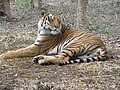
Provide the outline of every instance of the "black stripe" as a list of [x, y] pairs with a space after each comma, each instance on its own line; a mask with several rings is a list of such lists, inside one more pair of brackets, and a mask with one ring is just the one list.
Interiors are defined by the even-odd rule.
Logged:
[[97, 60], [93, 57], [92, 56], [93, 61], [95, 61]]
[[63, 65], [70, 64], [67, 62], [61, 62], [57, 65], [61, 66]]
[[45, 17], [44, 16], [43, 21], [41, 25], [43, 28], [43, 22], [45, 21]]
[[82, 59], [80, 59], [80, 63], [83, 63], [85, 61]]
[[90, 60], [91, 59], [87, 58], [87, 62], [90, 62]]
[[58, 66], [62, 66], [64, 64], [62, 63], [58, 63]]
[[[78, 38], [79, 37], [79, 40], [82, 39], [84, 36], [82, 36], [83, 34], [85, 35], [84, 33], [82, 33], [74, 38]], [[82, 37], [81, 37], [82, 36]]]
[[[43, 16], [43, 21], [41, 25], [42, 27], [43, 25], [43, 23], [47, 20], [46, 17], [47, 16], [49, 15], [49, 13]], [[47, 17], [47, 18], [48, 18], [49, 17]]]
[[[92, 52], [94, 50], [100, 47], [100, 46], [97, 46], [94, 48], [93, 49], [89, 50], [90, 48], [92, 48], [92, 46], [90, 46], [89, 48], [87, 48], [88, 51], [82, 54], [82, 55], [86, 55], [87, 53]], [[86, 48], [85, 49], [86, 49]]]
[[107, 58], [107, 56], [103, 55], [100, 56], [103, 58]]
[[63, 50], [65, 50], [70, 51], [73, 56], [74, 54], [73, 50], [71, 50], [67, 48]]
[[81, 48], [80, 46], [75, 46], [73, 47], [68, 47], [64, 49], [72, 52], [70, 53], [74, 54], [73, 55], [82, 53], [80, 52]]
[[79, 49], [77, 53], [75, 50], [76, 54], [81, 54], [81, 47], [79, 46], [76, 47]]
[[67, 62], [64, 63], [65, 65], [70, 63]]
[[63, 56], [66, 56], [71, 57], [69, 54], [64, 51], [60, 52], [62, 53], [67, 54]]
[[[96, 47], [90, 50], [90, 52], [100, 47], [101, 46], [96, 46]], [[92, 47], [91, 46], [91, 48], [92, 48]], [[88, 49], [89, 49], [89, 48], [88, 47]]]
[[92, 45], [87, 44], [89, 45], [85, 47], [87, 48], [84, 49], [92, 51], [90, 50], [91, 48], [93, 49], [95, 48], [92, 48], [94, 46]]
[[35, 44], [33, 45], [40, 46], [42, 45]]
[[108, 58], [107, 56], [100, 56], [104, 59], [101, 60], [104, 60]]
[[33, 45], [39, 46], [46, 47], [52, 44], [35, 44]]
[[101, 59], [98, 55], [98, 60], [101, 61], [102, 59], [102, 57]]
[[66, 47], [69, 48], [75, 48], [75, 46], [68, 46], [70, 47]]
[[58, 46], [58, 50], [61, 51], [62, 49], [63, 42]]
[[58, 45], [57, 49], [57, 53], [60, 52], [59, 47]]
[[70, 62], [69, 60], [69, 64], [73, 64]]
[[78, 63], [76, 62], [78, 61], [74, 60], [73, 59], [74, 63]]
[[40, 36], [48, 36], [48, 34], [40, 34]]
[[82, 55], [85, 50], [85, 47], [83, 46], [81, 46], [79, 53]]
[[66, 41], [63, 42], [67, 44], [64, 44], [63, 48], [70, 42], [73, 40], [74, 40], [74, 38], [70, 39], [72, 38], [69, 39]]
[[80, 44], [76, 42], [74, 42], [70, 44], [72, 44], [72, 46], [80, 46]]
[[77, 63], [78, 62], [74, 60], [76, 59], [70, 59], [69, 62], [70, 64], [72, 60], [73, 63]]
[[73, 60], [69, 60], [69, 64], [74, 64], [70, 62]]
[[46, 42], [50, 40], [48, 40], [37, 40], [37, 42]]
[[62, 50], [62, 46], [64, 42], [63, 42], [59, 44], [57, 50], [57, 52], [60, 52]]
[[[88, 48], [86, 48], [90, 45], [86, 43], [83, 47], [83, 45], [81, 45], [81, 55], [83, 53], [84, 55], [84, 51], [88, 50]], [[84, 41], [84, 43], [85, 43], [85, 42]], [[90, 46], [90, 48], [91, 48], [91, 47]]]
[[37, 42], [41, 42], [41, 40], [37, 40]]

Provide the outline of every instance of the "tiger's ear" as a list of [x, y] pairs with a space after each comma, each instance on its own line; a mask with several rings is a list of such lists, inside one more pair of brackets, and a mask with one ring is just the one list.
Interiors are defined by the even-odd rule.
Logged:
[[43, 16], [47, 13], [47, 9], [42, 9], [41, 12], [41, 16]]
[[41, 16], [43, 16], [48, 12], [41, 12]]

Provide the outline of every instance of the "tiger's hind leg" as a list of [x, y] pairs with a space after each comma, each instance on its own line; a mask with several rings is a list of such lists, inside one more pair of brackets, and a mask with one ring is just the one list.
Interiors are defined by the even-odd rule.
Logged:
[[94, 51], [89, 52], [89, 50], [86, 54], [79, 56], [79, 55], [77, 56], [81, 59], [90, 58], [98, 56], [106, 56], [106, 50], [99, 48], [98, 48]]
[[101, 48], [97, 48], [94, 52], [87, 52], [87, 53], [83, 55], [79, 55], [72, 59], [74, 59], [75, 60], [71, 60], [78, 63], [87, 62], [100, 61], [102, 61], [108, 58], [106, 50]]

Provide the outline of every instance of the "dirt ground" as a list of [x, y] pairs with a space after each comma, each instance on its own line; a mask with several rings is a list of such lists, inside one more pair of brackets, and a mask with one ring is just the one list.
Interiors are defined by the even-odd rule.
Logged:
[[[65, 66], [52, 65], [44, 66], [36, 64], [33, 64], [32, 59], [32, 57], [21, 58], [13, 59], [8, 60], [2, 63], [0, 67], [0, 90], [120, 90], [120, 18], [120, 14], [117, 14], [117, 19], [112, 19], [113, 16], [111, 14], [111, 19], [108, 20], [103, 22], [101, 18], [96, 17], [96, 18], [93, 23], [93, 17], [95, 17], [91, 15], [91, 12], [87, 15], [91, 17], [87, 20], [90, 20], [91, 29], [95, 29], [94, 30], [89, 32], [95, 33], [102, 38], [108, 50], [110, 56], [109, 60], [97, 62], [84, 63], [78, 64], [65, 65]], [[34, 10], [36, 11], [29, 12], [26, 14], [21, 16], [20, 15], [15, 17], [22, 17], [19, 21], [13, 22], [8, 22], [3, 19], [4, 18], [0, 19], [0, 53], [4, 52], [8, 50], [19, 49], [17, 48], [25, 47], [34, 43], [36, 36], [37, 27], [37, 23], [39, 19], [39, 14], [38, 10]], [[120, 9], [116, 8], [108, 10], [114, 11], [114, 9], [119, 11]], [[107, 12], [104, 16], [109, 16]], [[109, 8], [109, 5], [107, 4], [108, 8]], [[104, 31], [100, 31], [103, 30], [104, 28]]]

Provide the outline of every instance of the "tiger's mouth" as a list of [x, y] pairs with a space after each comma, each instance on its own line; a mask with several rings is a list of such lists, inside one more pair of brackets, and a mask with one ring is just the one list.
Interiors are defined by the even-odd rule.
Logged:
[[58, 28], [54, 28], [56, 29], [50, 29], [50, 33], [53, 35], [58, 35], [60, 33]]
[[43, 29], [39, 30], [38, 34], [39, 33], [41, 35], [58, 35], [60, 32], [59, 28], [55, 28], [54, 26], [54, 28], [50, 28], [49, 26], [49, 28], [43, 27]]

